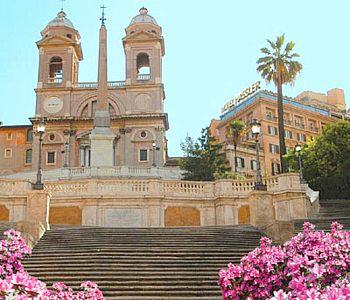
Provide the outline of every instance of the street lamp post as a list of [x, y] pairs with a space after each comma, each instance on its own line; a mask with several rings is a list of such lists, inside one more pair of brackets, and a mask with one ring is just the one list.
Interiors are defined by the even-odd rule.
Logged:
[[45, 125], [44, 123], [40, 123], [37, 127], [37, 134], [39, 134], [39, 138], [38, 157], [38, 165], [37, 178], [36, 182], [33, 186], [33, 189], [36, 190], [43, 190], [44, 186], [43, 182], [42, 181], [42, 149], [43, 135], [45, 132]]
[[152, 152], [153, 150], [152, 157], [153, 155], [152, 160], [152, 167], [156, 167], [157, 166], [156, 163], [156, 151], [159, 151], [160, 149], [160, 147], [157, 147], [156, 143], [154, 141], [152, 144]]
[[64, 144], [64, 147], [62, 151], [61, 151], [64, 156], [64, 163], [63, 167], [66, 168], [68, 167], [69, 163], [69, 143], [67, 140]]
[[261, 124], [255, 119], [254, 119], [251, 124], [251, 128], [253, 136], [255, 137], [256, 147], [256, 157], [257, 165], [256, 176], [256, 180], [254, 188], [255, 190], [259, 190], [266, 191], [267, 189], [266, 185], [265, 185], [262, 180], [261, 169], [260, 160], [259, 147], [260, 149], [259, 140], [259, 136], [261, 129]]
[[295, 150], [297, 155], [298, 161], [299, 175], [300, 179], [300, 183], [305, 183], [304, 177], [303, 176], [302, 159], [301, 154], [302, 146], [298, 144], [295, 146]]

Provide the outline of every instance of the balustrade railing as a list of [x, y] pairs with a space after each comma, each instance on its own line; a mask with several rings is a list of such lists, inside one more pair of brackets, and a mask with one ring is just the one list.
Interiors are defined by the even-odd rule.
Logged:
[[319, 130], [319, 128], [313, 126], [309, 126], [309, 130], [313, 132], [318, 132]]
[[[98, 83], [96, 82], [80, 82], [74, 85], [75, 88], [88, 89], [93, 89], [98, 87]], [[125, 86], [125, 81], [111, 81], [113, 82], [108, 82], [108, 87], [121, 87]]]
[[49, 78], [48, 81], [49, 84], [61, 84], [63, 81], [64, 80], [60, 77], [52, 77], [54, 78]]
[[6, 179], [1, 179], [0, 182], [0, 195], [21, 195], [26, 193], [31, 187], [30, 183], [27, 181], [12, 180]]
[[151, 79], [151, 75], [149, 74], [138, 74], [137, 79], [139, 81], [147, 81]]
[[295, 127], [303, 129], [305, 128], [305, 125], [304, 124], [299, 122], [295, 122]]
[[273, 121], [277, 121], [277, 117], [276, 116], [268, 115], [268, 114], [265, 116], [266, 120]]
[[[155, 179], [80, 179], [58, 180], [51, 182], [45, 182], [44, 189], [54, 197], [63, 197], [67, 198], [80, 196], [99, 197], [102, 195], [110, 195], [116, 198], [120, 197], [129, 196], [181, 197], [198, 199], [205, 198], [227, 197], [244, 196], [249, 194], [254, 189], [255, 179], [237, 180], [220, 180], [212, 182], [203, 182]], [[275, 192], [291, 189], [301, 190], [299, 175], [294, 173], [270, 177], [264, 179], [268, 191]], [[31, 183], [27, 181], [0, 179], [0, 196], [13, 195], [24, 196], [28, 191], [32, 190]], [[84, 168], [74, 170], [77, 172], [85, 172]], [[115, 172], [114, 167], [109, 170]]]
[[72, 195], [86, 194], [88, 191], [88, 183], [86, 182], [71, 182], [73, 183], [67, 182], [57, 182], [53, 183], [48, 183], [44, 185], [44, 190], [52, 194], [53, 195], [60, 195], [64, 196], [69, 195], [74, 196]]

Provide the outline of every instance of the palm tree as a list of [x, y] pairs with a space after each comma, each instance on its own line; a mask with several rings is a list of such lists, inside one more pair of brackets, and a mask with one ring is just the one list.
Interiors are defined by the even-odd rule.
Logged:
[[226, 137], [232, 140], [234, 147], [234, 172], [237, 173], [237, 146], [245, 130], [245, 124], [243, 121], [239, 120], [234, 120], [232, 121], [231, 121], [226, 129]]
[[287, 83], [292, 84], [302, 69], [302, 65], [295, 59], [299, 57], [299, 54], [292, 52], [294, 48], [295, 44], [293, 41], [288, 42], [284, 48], [285, 36], [283, 35], [277, 37], [276, 42], [272, 42], [271, 40], [267, 40], [270, 46], [270, 49], [266, 47], [259, 49], [265, 56], [258, 59], [257, 63], [258, 65], [257, 70], [266, 81], [267, 82], [273, 82], [277, 88], [278, 114], [278, 121], [279, 143], [280, 151], [281, 171], [282, 173], [286, 172], [286, 163], [284, 159], [286, 152], [285, 139], [284, 122], [283, 101], [282, 86]]

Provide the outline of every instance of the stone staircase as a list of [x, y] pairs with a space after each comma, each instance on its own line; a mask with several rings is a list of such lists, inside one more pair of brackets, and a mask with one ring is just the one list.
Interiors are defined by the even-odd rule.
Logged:
[[33, 253], [25, 262], [25, 267], [30, 274], [39, 278], [48, 284], [59, 281], [63, 281], [76, 289], [82, 281], [91, 280], [97, 282], [107, 299], [132, 299], [137, 300], [150, 299], [168, 299], [177, 300], [205, 299], [210, 300], [221, 299], [221, 293], [217, 283], [219, 269], [226, 267], [228, 262], [238, 263], [241, 257], [258, 246], [261, 235], [258, 230], [250, 226], [231, 226], [227, 227], [137, 228], [55, 227], [48, 231], [34, 248]]
[[344, 199], [331, 199], [329, 200], [320, 200], [320, 208], [319, 212], [313, 216], [308, 220], [296, 220], [294, 223], [296, 232], [300, 232], [302, 230], [302, 226], [305, 221], [308, 221], [312, 223], [316, 226], [316, 229], [327, 231], [330, 231], [330, 226], [333, 221], [336, 221], [344, 225], [344, 229], [350, 230], [350, 200]]

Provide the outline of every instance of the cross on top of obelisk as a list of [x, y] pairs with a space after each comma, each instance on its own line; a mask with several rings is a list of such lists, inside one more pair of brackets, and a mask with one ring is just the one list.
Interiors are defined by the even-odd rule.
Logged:
[[105, 24], [106, 19], [105, 16], [105, 8], [107, 8], [103, 5], [102, 7], [101, 5], [102, 13], [102, 17], [100, 19], [102, 22], [102, 26], [106, 25]]
[[64, 2], [67, 0], [59, 0], [61, 3], [61, 11], [65, 10], [64, 9]]

